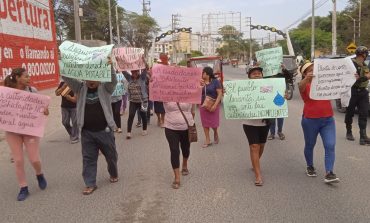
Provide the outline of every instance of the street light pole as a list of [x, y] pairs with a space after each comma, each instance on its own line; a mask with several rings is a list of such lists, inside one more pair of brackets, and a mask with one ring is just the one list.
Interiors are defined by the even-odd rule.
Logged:
[[109, 20], [109, 30], [110, 40], [110, 44], [114, 43], [113, 42], [112, 26], [111, 13], [111, 4], [110, 0], [108, 0], [108, 10], [109, 16], [108, 14]]
[[362, 0], [359, 0], [359, 14], [358, 29], [358, 40], [361, 44], [360, 36], [361, 38], [361, 22], [362, 6]]
[[120, 44], [120, 32], [119, 27], [118, 12], [118, 5], [116, 5], [115, 10], [116, 18], [117, 32], [117, 43]]
[[73, 0], [74, 8], [74, 16], [75, 32], [75, 38], [77, 43], [81, 43], [81, 27], [79, 13], [79, 0]]
[[345, 14], [343, 14], [343, 15], [348, 17], [353, 20], [353, 43], [356, 44], [356, 19], [349, 15]]
[[336, 4], [336, 0], [332, 0], [333, 4], [332, 22], [332, 55], [336, 55], [337, 53], [337, 19]]
[[315, 0], [312, 0], [312, 26], [311, 43], [311, 60], [314, 60], [315, 56]]

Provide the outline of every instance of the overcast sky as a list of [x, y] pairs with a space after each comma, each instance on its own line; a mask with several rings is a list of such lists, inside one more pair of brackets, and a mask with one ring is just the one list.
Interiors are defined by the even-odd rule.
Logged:
[[[312, 0], [185, 0], [181, 1], [177, 0], [150, 0], [151, 4], [151, 10], [150, 15], [155, 18], [161, 28], [166, 31], [170, 29], [171, 19], [171, 15], [177, 13], [181, 15], [180, 20], [180, 27], [193, 27], [193, 32], [202, 31], [202, 15], [210, 13], [225, 12], [241, 12], [243, 31], [247, 31], [244, 25], [245, 21], [245, 17], [252, 17], [252, 24], [257, 25], [267, 25], [275, 27], [278, 29], [284, 29], [301, 17], [305, 14], [311, 11]], [[142, 13], [142, 0], [118, 0], [119, 4], [127, 10]], [[315, 3], [326, 2], [321, 8], [316, 11], [316, 15], [328, 15], [332, 8], [332, 0], [315, 0]], [[343, 10], [347, 4], [347, 0], [337, 0], [337, 10]], [[266, 32], [254, 33], [254, 37], [267, 36]]]

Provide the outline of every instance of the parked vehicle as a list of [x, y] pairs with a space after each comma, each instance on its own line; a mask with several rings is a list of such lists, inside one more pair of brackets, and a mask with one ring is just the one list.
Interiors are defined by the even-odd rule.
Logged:
[[222, 62], [222, 58], [219, 56], [203, 56], [201, 57], [194, 57], [189, 59], [189, 61], [190, 67], [194, 67], [203, 68], [208, 66], [212, 68], [216, 77], [221, 83], [222, 86], [223, 84], [224, 78]]

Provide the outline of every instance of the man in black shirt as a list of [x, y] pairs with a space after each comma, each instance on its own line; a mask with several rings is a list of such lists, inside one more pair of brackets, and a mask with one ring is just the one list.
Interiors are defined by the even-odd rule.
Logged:
[[62, 117], [62, 123], [65, 128], [67, 131], [70, 137], [70, 142], [71, 144], [78, 143], [79, 141], [79, 132], [77, 124], [76, 107], [76, 103], [77, 99], [72, 90], [62, 81], [58, 87], [55, 92], [56, 95], [62, 97], [61, 107]]

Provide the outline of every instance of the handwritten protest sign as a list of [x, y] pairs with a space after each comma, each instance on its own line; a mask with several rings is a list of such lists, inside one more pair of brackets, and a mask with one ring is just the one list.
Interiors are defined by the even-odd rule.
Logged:
[[109, 45], [100, 47], [88, 47], [75, 43], [68, 41], [66, 41], [61, 44], [59, 48], [61, 52], [61, 75], [68, 77], [85, 80], [102, 81], [107, 81], [107, 82], [111, 80], [111, 65], [107, 64], [109, 55], [110, 57], [113, 45]]
[[149, 89], [150, 100], [154, 101], [173, 102], [179, 102], [197, 104], [201, 104], [201, 97], [202, 89], [200, 86], [200, 82], [202, 73], [202, 69], [198, 68], [194, 68], [174, 67], [156, 64], [152, 69], [152, 81], [150, 82]]
[[46, 123], [46, 117], [44, 114], [44, 109], [48, 106], [50, 101], [50, 97], [41, 95], [34, 93], [28, 92], [6, 87], [0, 87], [0, 129], [11, 132], [35, 136], [42, 137], [44, 133], [44, 127]]
[[344, 58], [340, 59], [316, 59], [314, 62], [314, 77], [311, 84], [310, 97], [316, 100], [326, 100], [339, 99], [351, 92], [350, 91], [352, 86], [356, 80], [355, 75], [356, 71], [355, 67], [352, 62], [350, 58]]
[[225, 115], [226, 119], [256, 119], [273, 118], [288, 117], [288, 109], [287, 102], [284, 97], [286, 85], [285, 84], [285, 80], [281, 78], [276, 78], [272, 79], [264, 79], [246, 80], [228, 81], [224, 83], [226, 93], [223, 98]]
[[277, 74], [282, 71], [281, 70], [281, 65], [283, 61], [283, 52], [282, 47], [278, 47], [276, 48], [266, 49], [259, 51], [256, 52], [256, 56], [257, 60], [260, 64], [260, 65], [263, 69], [263, 73], [265, 77], [272, 76]]
[[114, 60], [114, 66], [115, 70], [122, 71], [140, 70], [145, 68], [145, 62], [143, 58], [144, 54], [144, 49], [140, 48], [124, 47], [120, 47], [122, 48], [114, 48], [112, 52], [112, 53]]
[[124, 84], [123, 82], [125, 79], [123, 74], [122, 73], [118, 73], [116, 74], [117, 76], [117, 84], [115, 90], [112, 95], [113, 96], [121, 96], [125, 94], [126, 94], [126, 89], [124, 88]]

